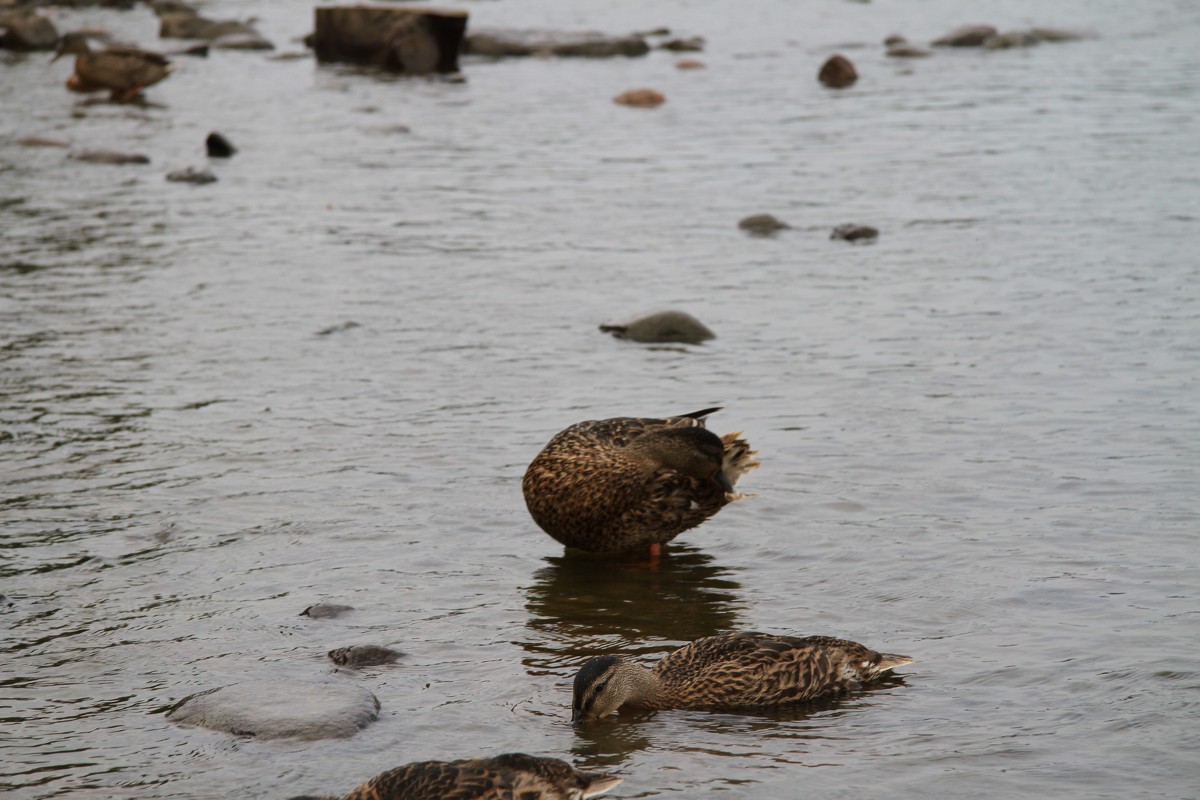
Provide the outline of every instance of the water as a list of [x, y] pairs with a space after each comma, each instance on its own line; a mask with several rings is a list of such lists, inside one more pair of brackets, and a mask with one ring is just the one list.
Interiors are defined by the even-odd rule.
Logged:
[[[0, 783], [13, 798], [279, 798], [303, 792], [338, 792], [400, 762], [525, 750], [621, 773], [615, 796], [918, 796], [1195, 797], [1199, 780], [1198, 336], [1200, 9], [1188, 2], [1011, 2], [965, 13], [954, 3], [761, 2], [744, 9], [711, 0], [469, 3], [473, 24], [635, 31], [664, 25], [709, 39], [706, 71], [680, 72], [664, 52], [633, 60], [466, 62], [467, 83], [385, 77], [244, 53], [213, 53], [148, 91], [157, 107], [82, 106], [61, 87], [70, 66], [4, 53], [0, 70], [0, 355], [4, 658], [0, 662]], [[525, 465], [556, 430], [582, 418], [682, 412], [722, 403], [714, 430], [743, 429], [764, 460], [744, 485], [758, 494], [681, 538], [658, 567], [568, 555], [529, 521], [518, 487]], [[761, 716], [676, 712], [628, 716], [579, 733], [568, 724], [571, 675], [591, 653], [659, 653], [700, 636], [735, 627], [839, 635], [918, 658], [900, 681], [837, 703]], [[346, 676], [381, 698], [382, 718], [353, 739], [312, 743], [246, 740], [170, 724], [160, 712], [192, 692], [245, 679], [306, 680], [332, 671], [325, 650], [356, 643], [388, 644], [408, 653], [401, 663]], [[894, 31], [920, 42], [975, 21], [1091, 29], [1098, 39], [998, 53], [942, 51], [920, 62], [886, 59], [878, 42]], [[720, 336], [704, 347], [648, 348], [609, 340], [595, 326], [667, 306], [689, 310]], [[308, 2], [213, 3], [210, 17], [260, 15], [259, 28], [285, 51], [311, 26]], [[17, 147], [26, 134], [147, 153], [151, 166], [108, 167], [67, 161], [62, 150]], [[166, 171], [204, 164], [202, 140], [216, 129], [241, 149], [205, 188], [165, 182]], [[153, 43], [155, 20], [138, 11], [59, 11], [61, 29], [96, 24]], [[863, 77], [852, 91], [828, 92], [813, 77], [832, 51], [848, 54]], [[775, 240], [748, 239], [735, 228], [741, 216], [767, 211], [795, 226]], [[669, 98], [654, 112], [614, 106], [612, 95], [648, 84]], [[881, 228], [877, 245], [829, 242], [828, 230], [849, 221]], [[314, 601], [353, 604], [355, 614], [328, 622], [297, 616]]]

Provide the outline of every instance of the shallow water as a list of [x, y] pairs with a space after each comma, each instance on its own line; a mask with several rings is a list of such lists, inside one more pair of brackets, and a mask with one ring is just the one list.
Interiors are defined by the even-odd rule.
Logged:
[[[345, 788], [404, 761], [524, 750], [614, 770], [627, 779], [612, 796], [919, 796], [1194, 797], [1200, 780], [1198, 633], [1198, 318], [1200, 9], [1188, 2], [1010, 3], [965, 15], [955, 3], [764, 2], [737, 11], [715, 0], [469, 3], [473, 24], [644, 31], [661, 25], [708, 38], [707, 71], [679, 72], [665, 52], [634, 60], [464, 62], [467, 83], [393, 78], [246, 53], [213, 53], [148, 91], [152, 107], [83, 106], [61, 87], [70, 65], [0, 53], [0, 444], [4, 653], [0, 666], [0, 784], [12, 797], [269, 798]], [[758, 494], [680, 538], [659, 566], [567, 554], [529, 521], [518, 486], [525, 465], [556, 430], [582, 418], [682, 412], [722, 403], [714, 430], [742, 429], [763, 457], [744, 487]], [[661, 652], [693, 638], [736, 627], [838, 635], [918, 658], [900, 680], [837, 703], [761, 716], [682, 712], [624, 716], [580, 733], [569, 726], [570, 676], [589, 654]], [[352, 739], [322, 742], [256, 741], [172, 725], [161, 712], [192, 692], [249, 678], [304, 680], [332, 672], [326, 650], [355, 643], [389, 644], [408, 654], [396, 665], [343, 674], [380, 697], [381, 719]], [[895, 31], [921, 42], [973, 21], [1086, 28], [1100, 38], [1009, 52], [948, 51], [920, 61], [886, 59], [878, 42]], [[719, 335], [703, 347], [642, 347], [601, 336], [595, 326], [667, 306], [687, 309]], [[287, 52], [311, 25], [308, 2], [213, 3], [209, 16], [260, 15], [259, 28]], [[27, 134], [149, 154], [150, 166], [109, 167], [66, 160], [63, 149], [18, 147]], [[59, 28], [105, 25], [131, 39], [153, 43], [157, 24], [147, 10], [59, 12]], [[204, 164], [203, 137], [215, 128], [241, 149], [208, 187], [166, 183], [166, 171]], [[863, 76], [855, 89], [831, 93], [813, 79], [822, 59], [840, 49]], [[775, 239], [747, 239], [736, 220], [766, 210], [794, 225]], [[649, 84], [669, 98], [654, 112], [613, 106], [612, 95]], [[828, 241], [828, 230], [849, 221], [881, 228], [873, 246]], [[318, 600], [357, 608], [337, 621], [297, 616]]]

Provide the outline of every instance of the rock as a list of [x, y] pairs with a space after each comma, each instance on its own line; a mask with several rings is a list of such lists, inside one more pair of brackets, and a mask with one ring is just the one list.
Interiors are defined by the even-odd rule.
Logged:
[[24, 147], [51, 147], [66, 148], [70, 146], [68, 141], [35, 136], [28, 136], [17, 139], [17, 144]]
[[311, 43], [319, 61], [366, 64], [386, 69], [416, 74], [436, 72], [454, 73], [458, 71], [458, 57], [467, 23], [466, 11], [440, 10], [423, 10], [374, 6], [318, 6], [315, 10], [315, 29]]
[[739, 229], [756, 236], [770, 236], [781, 230], [790, 229], [790, 225], [769, 214], [758, 214], [743, 218], [738, 224]]
[[23, 51], [53, 50], [58, 46], [59, 36], [57, 31], [51, 20], [38, 15], [27, 9], [0, 12], [0, 49]]
[[241, 736], [251, 736], [266, 739], [291, 738], [306, 740], [349, 737], [378, 718], [380, 703], [371, 692], [337, 678], [323, 680], [295, 682], [274, 680], [249, 681], [209, 690], [189, 696], [168, 711], [167, 718], [178, 724], [197, 726]]
[[191, 167], [185, 169], [169, 172], [166, 176], [166, 181], [190, 183], [199, 185], [216, 182], [217, 178], [213, 173], [207, 170], [197, 170]]
[[159, 37], [164, 38], [197, 39], [212, 41], [223, 37], [242, 36], [250, 36], [262, 38], [253, 27], [245, 23], [234, 20], [215, 21], [190, 13], [177, 13], [164, 14], [160, 18]]
[[235, 34], [220, 37], [212, 41], [212, 47], [219, 49], [232, 50], [248, 50], [252, 51], [275, 50], [273, 43], [257, 34]]
[[222, 158], [229, 158], [237, 152], [236, 148], [222, 135], [216, 132], [210, 132], [206, 138], [205, 142], [206, 152], [209, 157]]
[[886, 47], [890, 47], [902, 44], [907, 43], [907, 39], [903, 36], [898, 34], [893, 34], [886, 37], [883, 42]]
[[464, 42], [464, 52], [472, 55], [492, 57], [554, 56], [599, 58], [620, 56], [633, 57], [645, 55], [651, 48], [640, 35], [614, 36], [591, 32], [569, 33], [546, 31], [509, 30], [505, 31], [481, 31], [467, 36]]
[[671, 29], [667, 27], [660, 27], [638, 33], [637, 35], [645, 37], [663, 37], [671, 35]]
[[209, 44], [197, 44], [184, 48], [171, 51], [168, 55], [184, 56], [202, 58], [207, 58], [209, 54], [210, 48]]
[[357, 668], [384, 665], [393, 663], [403, 656], [402, 652], [384, 646], [374, 645], [357, 645], [330, 650], [327, 655], [336, 665], [351, 668]]
[[679, 52], [695, 52], [703, 50], [706, 43], [704, 37], [691, 37], [687, 38], [675, 38], [667, 40], [657, 45], [658, 49]]
[[1041, 27], [1034, 27], [1029, 30], [1030, 33], [1042, 41], [1051, 42], [1055, 42], [1076, 41], [1094, 38], [1092, 34], [1084, 32], [1065, 29], [1061, 29]]
[[932, 51], [909, 43], [903, 36], [897, 35], [890, 35], [883, 41], [887, 48], [886, 55], [890, 57], [908, 58], [927, 57], [932, 55]]
[[842, 55], [832, 55], [824, 64], [818, 73], [818, 80], [824, 85], [831, 88], [844, 88], [853, 85], [858, 79], [857, 73], [852, 63]]
[[613, 98], [615, 103], [635, 107], [648, 108], [657, 107], [667, 100], [663, 94], [655, 90], [647, 88], [640, 88], [627, 91]]
[[873, 240], [878, 237], [879, 231], [871, 226], [852, 224], [844, 224], [834, 228], [830, 235], [830, 239], [837, 240], [843, 240], [852, 242]]
[[682, 59], [675, 63], [676, 69], [685, 70], [690, 70], [703, 69], [707, 66], [704, 62], [694, 59]]
[[315, 619], [332, 619], [342, 616], [355, 610], [352, 606], [337, 604], [318, 603], [307, 607], [300, 615], [309, 617]]
[[980, 47], [990, 38], [998, 34], [996, 27], [988, 25], [969, 25], [960, 27], [937, 39], [931, 43], [935, 46], [958, 47]]
[[195, 8], [182, 0], [153, 0], [149, 4], [156, 16], [162, 17], [167, 14], [183, 14], [196, 15], [197, 12]]
[[986, 39], [982, 46], [988, 49], [1007, 49], [1034, 46], [1043, 41], [1031, 32], [1018, 30], [1001, 33]]
[[666, 310], [648, 315], [620, 325], [600, 325], [599, 329], [618, 338], [644, 343], [680, 343], [697, 344], [716, 337], [714, 333], [693, 316], [679, 310]]
[[89, 163], [120, 165], [131, 164], [146, 164], [151, 162], [147, 156], [140, 154], [134, 154], [102, 149], [91, 149], [79, 151], [69, 154], [69, 158]]

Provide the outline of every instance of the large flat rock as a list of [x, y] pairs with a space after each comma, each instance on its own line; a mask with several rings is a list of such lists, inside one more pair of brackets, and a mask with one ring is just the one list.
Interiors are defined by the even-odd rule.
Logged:
[[349, 737], [378, 718], [379, 702], [372, 693], [347, 681], [331, 678], [317, 681], [248, 681], [205, 691], [189, 696], [170, 710], [166, 716], [176, 723], [203, 727], [236, 735], [269, 739], [288, 738], [311, 740]]

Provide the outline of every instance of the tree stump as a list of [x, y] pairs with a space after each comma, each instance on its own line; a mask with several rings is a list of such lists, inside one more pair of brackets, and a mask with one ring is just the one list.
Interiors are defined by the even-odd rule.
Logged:
[[417, 74], [458, 71], [458, 55], [466, 27], [468, 14], [464, 11], [361, 6], [318, 6], [315, 10], [315, 31], [312, 42], [317, 60], [328, 62], [346, 62], [370, 65], [386, 69]]

